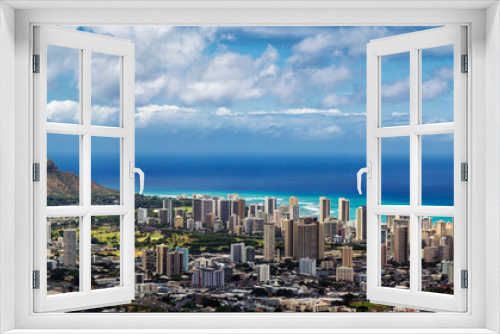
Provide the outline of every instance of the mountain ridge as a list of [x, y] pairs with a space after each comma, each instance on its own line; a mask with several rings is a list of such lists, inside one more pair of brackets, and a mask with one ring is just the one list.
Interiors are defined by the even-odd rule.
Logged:
[[[52, 199], [63, 198], [67, 199], [72, 198], [78, 199], [79, 195], [80, 182], [79, 175], [72, 172], [59, 170], [55, 162], [51, 159], [47, 157], [47, 197]], [[100, 185], [93, 181], [91, 182], [91, 191], [92, 195], [119, 196], [119, 190], [110, 189]]]

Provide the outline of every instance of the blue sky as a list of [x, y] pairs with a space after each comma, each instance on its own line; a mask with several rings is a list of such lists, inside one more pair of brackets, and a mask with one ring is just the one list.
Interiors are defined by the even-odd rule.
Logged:
[[[365, 155], [366, 142], [366, 45], [370, 40], [425, 29], [429, 27], [167, 27], [142, 26], [138, 27], [78, 27], [77, 29], [132, 40], [136, 47], [136, 152], [160, 154], [179, 153], [213, 154], [234, 153], [249, 154], [254, 153], [308, 155]], [[444, 47], [426, 51], [422, 54], [423, 100], [422, 105], [424, 122], [452, 121], [453, 95], [452, 49]], [[58, 51], [56, 46], [49, 49], [48, 110], [49, 120], [61, 122], [77, 122], [78, 94], [78, 53], [73, 50]], [[119, 98], [118, 81], [119, 63], [116, 57], [92, 54], [92, 124], [116, 126]], [[408, 56], [398, 55], [382, 61], [382, 94], [383, 126], [408, 123]], [[439, 139], [435, 144], [449, 146], [449, 142]]]

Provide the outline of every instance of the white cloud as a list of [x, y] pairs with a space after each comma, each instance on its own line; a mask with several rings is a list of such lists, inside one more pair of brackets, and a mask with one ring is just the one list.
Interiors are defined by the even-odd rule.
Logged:
[[393, 118], [403, 118], [408, 116], [408, 113], [393, 112], [392, 115]]
[[396, 80], [395, 82], [388, 84], [383, 84], [381, 93], [383, 98], [392, 101], [409, 100], [409, 95], [410, 83], [409, 78], [404, 78], [406, 79]]
[[346, 96], [341, 96], [335, 93], [332, 93], [325, 96], [321, 103], [322, 106], [327, 107], [341, 107], [349, 105], [352, 101]]
[[[422, 100], [431, 100], [435, 99], [449, 91], [449, 85], [453, 80], [453, 69], [449, 67], [443, 67], [434, 71], [433, 76], [429, 79], [423, 82], [422, 83]], [[388, 101], [392, 101], [395, 102], [409, 99], [410, 82], [408, 77], [404, 79], [397, 80], [392, 83], [382, 85], [382, 97]]]
[[225, 116], [236, 115], [230, 109], [223, 107], [221, 107], [217, 109], [215, 113], [218, 116]]
[[114, 106], [110, 106], [92, 105], [91, 110], [91, 119], [92, 125], [111, 126], [119, 126], [119, 108]]
[[422, 99], [425, 100], [431, 100], [444, 93], [448, 90], [448, 82], [443, 80], [439, 78], [433, 78], [429, 80], [422, 83]]
[[162, 105], [151, 104], [141, 107], [137, 107], [135, 117], [137, 127], [144, 127], [152, 125], [155, 126], [160, 126], [168, 124], [176, 118], [182, 122], [182, 120], [188, 120], [192, 118], [191, 115], [197, 113], [196, 109], [179, 107], [174, 105]]
[[330, 138], [343, 132], [339, 126], [335, 125], [329, 125], [331, 126], [322, 127], [320, 126], [312, 127], [296, 128], [293, 134], [296, 138], [307, 140], [322, 140]]
[[304, 108], [295, 108], [293, 109], [288, 109], [276, 111], [251, 111], [247, 113], [250, 115], [268, 115], [272, 114], [277, 115], [301, 115], [312, 114], [335, 115], [340, 115], [343, 113], [338, 109], [326, 109]]
[[356, 56], [364, 54], [366, 51], [366, 44], [371, 40], [387, 36], [388, 32], [388, 29], [384, 27], [351, 27], [349, 28], [341, 28], [330, 31], [324, 31], [313, 36], [306, 38], [294, 46], [293, 50], [298, 53], [309, 54], [317, 54], [321, 53], [327, 49], [334, 48], [341, 48], [346, 50], [346, 54], [352, 56]]
[[345, 67], [341, 67], [332, 66], [322, 69], [314, 69], [310, 71], [310, 82], [318, 86], [327, 88], [346, 80], [351, 79], [351, 71]]
[[136, 127], [145, 128], [166, 133], [188, 132], [201, 138], [221, 128], [226, 132], [243, 133], [252, 133], [260, 136], [281, 137], [288, 137], [303, 140], [323, 140], [344, 134], [343, 127], [364, 127], [364, 113], [344, 113], [337, 109], [292, 108], [278, 111], [274, 110], [266, 111], [235, 111], [225, 107], [220, 107], [215, 110], [211, 109], [197, 110], [190, 108], [184, 108], [172, 105], [150, 105], [137, 108], [136, 117]]
[[97, 53], [93, 52], [91, 56], [91, 78], [92, 100], [92, 104], [113, 104], [119, 107], [120, 101], [120, 77], [121, 73], [120, 66], [120, 57], [116, 56]]
[[[71, 100], [57, 101], [59, 100], [53, 100], [47, 104], [47, 120], [51, 122], [68, 123], [79, 123], [80, 119], [79, 112], [80, 106], [78, 102]], [[93, 104], [91, 107], [91, 119], [92, 125], [113, 126], [117, 126], [119, 123], [119, 109], [118, 107]]]
[[53, 100], [47, 104], [47, 120], [51, 122], [66, 123], [79, 123], [79, 103], [75, 101], [70, 100], [66, 100], [62, 101]]
[[233, 101], [253, 99], [262, 97], [269, 89], [268, 87], [272, 86], [269, 81], [276, 75], [277, 69], [274, 63], [278, 57], [277, 52], [273, 47], [268, 47], [261, 57], [255, 59], [250, 56], [229, 52], [218, 54], [212, 58], [198, 64], [194, 66], [185, 76], [176, 78], [169, 83], [167, 90], [172, 97], [176, 96], [185, 103], [190, 105], [207, 102], [217, 104], [225, 104]]

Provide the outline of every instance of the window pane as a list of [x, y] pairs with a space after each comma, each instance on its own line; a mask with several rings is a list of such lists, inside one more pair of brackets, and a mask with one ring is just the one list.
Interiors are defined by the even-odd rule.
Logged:
[[454, 221], [452, 217], [421, 217], [422, 245], [422, 291], [446, 294], [454, 294], [454, 281]]
[[47, 294], [49, 295], [73, 292], [78, 292], [80, 284], [79, 257], [79, 217], [57, 217], [57, 218], [47, 218]]
[[381, 193], [381, 205], [410, 205], [410, 179], [409, 175], [410, 169], [410, 161], [409, 148], [410, 142], [409, 137], [396, 137], [392, 138], [381, 138]]
[[421, 110], [422, 116], [422, 124], [429, 123], [453, 122], [454, 118], [454, 92], [453, 88], [454, 72], [454, 54], [453, 45], [439, 47], [421, 50], [421, 67], [422, 89], [421, 93], [422, 105]]
[[409, 289], [410, 285], [410, 216], [388, 215], [387, 216], [381, 215], [381, 286], [386, 287], [392, 287], [402, 289]]
[[47, 121], [51, 122], [75, 124], [80, 124], [80, 72], [80, 50], [57, 46], [47, 45]]
[[92, 289], [100, 289], [120, 286], [120, 224], [121, 216], [93, 216], [91, 226], [91, 244], [92, 254], [91, 258], [92, 268]]
[[120, 205], [120, 138], [92, 137], [91, 142], [91, 147], [92, 155], [91, 159], [92, 177], [92, 196], [91, 205]]
[[79, 191], [80, 187], [79, 172], [80, 165], [79, 148], [79, 136], [73, 135], [51, 134], [47, 134], [47, 206], [56, 206], [79, 205]]
[[121, 80], [120, 75], [120, 57], [118, 56], [104, 54], [100, 53], [92, 52], [91, 59], [91, 96], [92, 102], [91, 123], [92, 125], [120, 127], [120, 84]]
[[440, 134], [438, 135], [427, 135], [421, 136], [421, 152], [422, 168], [421, 172], [422, 196], [422, 205], [445, 206], [454, 206], [454, 134]]
[[410, 99], [409, 79], [410, 71], [410, 55], [408, 51], [404, 53], [382, 56], [381, 61], [381, 123], [382, 127], [393, 126], [409, 125]]

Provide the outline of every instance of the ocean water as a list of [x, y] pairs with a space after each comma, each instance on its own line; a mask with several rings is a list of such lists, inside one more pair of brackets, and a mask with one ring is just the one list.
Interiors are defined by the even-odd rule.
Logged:
[[[356, 176], [358, 170], [366, 165], [366, 158], [360, 155], [346, 156], [330, 156], [250, 155], [241, 154], [221, 155], [199, 155], [177, 154], [167, 155], [137, 154], [135, 164], [145, 172], [145, 195], [172, 196], [197, 193], [224, 196], [235, 193], [246, 199], [248, 204], [263, 202], [265, 196], [277, 197], [278, 205], [287, 204], [290, 196], [299, 197], [300, 214], [317, 216], [319, 212], [319, 197], [324, 196], [330, 198], [332, 214], [336, 216], [338, 211], [338, 198], [343, 197], [350, 200], [350, 219], [355, 219], [355, 209], [366, 204], [365, 191], [366, 182], [363, 178], [363, 195], [358, 195]], [[422, 192], [424, 205], [453, 205], [453, 158], [444, 156], [433, 156], [425, 158], [422, 168]], [[400, 155], [382, 157], [382, 204], [398, 204], [403, 205], [409, 203], [409, 160]], [[93, 169], [92, 180], [106, 187], [117, 189], [119, 185], [119, 168], [116, 164], [110, 165], [103, 164], [103, 168]], [[63, 154], [52, 154], [52, 158], [61, 170], [69, 170], [78, 174], [78, 161]], [[107, 161], [111, 157], [95, 155], [92, 166], [100, 166], [96, 159]]]

